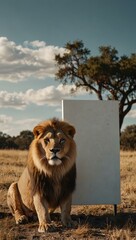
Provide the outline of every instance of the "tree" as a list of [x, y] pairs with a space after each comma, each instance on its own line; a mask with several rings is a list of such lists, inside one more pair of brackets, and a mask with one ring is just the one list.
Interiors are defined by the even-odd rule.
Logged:
[[15, 144], [13, 138], [8, 135], [4, 133], [0, 132], [0, 149], [18, 149], [18, 147], [16, 143]]
[[30, 144], [32, 141], [34, 137], [32, 132], [28, 130], [24, 130], [26, 131], [21, 131], [19, 136], [15, 137], [14, 143], [15, 142], [17, 144], [19, 149], [23, 150], [28, 149]]
[[12, 137], [4, 133], [0, 132], [0, 149], [17, 149], [24, 150], [28, 149], [30, 144], [32, 141], [34, 137], [32, 132], [28, 130], [26, 130], [19, 133], [21, 134], [15, 137], [15, 136]]
[[126, 150], [136, 150], [136, 125], [129, 125], [131, 126], [127, 126], [124, 130], [121, 135], [121, 149]]
[[82, 41], [75, 41], [72, 43], [67, 43], [65, 47], [66, 51], [63, 56], [59, 54], [56, 55], [55, 58], [58, 69], [56, 73], [56, 80], [58, 80], [64, 84], [74, 84], [75, 88], [71, 88], [71, 92], [77, 91], [79, 88], [83, 88], [90, 93], [95, 93], [99, 100], [118, 100], [119, 102], [120, 131], [125, 117], [131, 109], [133, 104], [136, 103], [136, 54], [131, 54], [131, 57], [125, 56], [118, 57], [118, 51], [110, 46], [103, 46], [99, 47], [99, 56], [91, 56], [90, 52], [84, 45]]

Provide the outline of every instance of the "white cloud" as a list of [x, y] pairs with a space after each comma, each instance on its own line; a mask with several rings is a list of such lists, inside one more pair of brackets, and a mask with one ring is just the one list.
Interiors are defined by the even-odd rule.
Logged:
[[56, 110], [54, 111], [61, 113], [62, 113], [62, 108], [56, 108]]
[[47, 44], [43, 41], [35, 40], [36, 41], [28, 42], [30, 41], [25, 41], [24, 44], [24, 46], [28, 47], [41, 48], [45, 47], [46, 45]]
[[29, 103], [32, 103], [38, 105], [45, 105], [43, 104], [52, 105], [58, 105], [58, 103], [60, 99], [61, 96], [60, 95], [56, 88], [54, 86], [50, 86], [45, 88], [37, 90], [30, 89], [26, 91], [25, 96], [25, 97]]
[[[23, 130], [31, 130], [32, 131], [35, 126], [40, 122], [41, 122], [41, 120], [37, 118], [31, 118], [27, 119], [24, 119], [15, 121], [15, 125], [18, 126], [18, 128], [17, 126], [19, 133], [21, 130], [22, 132], [22, 127], [23, 125]], [[19, 130], [20, 128], [20, 131]]]
[[10, 116], [8, 116], [3, 114], [1, 115], [0, 116], [0, 130], [1, 132], [9, 134], [9, 132], [11, 129], [10, 125], [12, 125], [12, 120], [14, 119]]
[[62, 99], [67, 97], [67, 99], [70, 95], [69, 91], [69, 87], [65, 86], [63, 89], [62, 85], [60, 85], [57, 87], [56, 87], [52, 85], [45, 88], [37, 90], [30, 89], [26, 91], [25, 95], [25, 99], [30, 103], [33, 103], [37, 105], [42, 105], [46, 104], [50, 106], [56, 106], [60, 105], [60, 102]]
[[47, 77], [54, 77], [55, 71], [56, 71], [56, 67], [54, 57], [55, 59], [55, 54], [59, 54], [58, 53], [62, 54], [66, 51], [65, 50], [64, 48], [60, 48], [56, 46], [49, 46], [43, 41], [36, 40], [31, 42], [25, 41], [22, 45], [18, 45], [14, 42], [13, 41], [9, 41], [6, 37], [0, 37], [0, 80], [3, 80], [12, 82], [16, 82], [33, 77], [37, 78], [38, 79], [43, 79]]
[[136, 109], [132, 110], [128, 113], [127, 117], [136, 118]]
[[22, 130], [30, 130], [32, 131], [35, 126], [41, 121], [39, 118], [32, 118], [19, 120], [15, 120], [13, 117], [5, 115], [0, 115], [0, 126], [1, 130], [0, 131], [4, 133], [6, 133], [12, 136], [13, 135], [17, 136]]
[[[60, 105], [62, 99], [67, 99], [71, 97], [70, 92], [70, 88], [71, 90], [72, 86], [64, 86], [61, 84], [56, 87], [52, 85], [41, 89], [36, 90], [32, 89], [29, 89], [25, 92], [16, 92], [10, 93], [6, 91], [0, 91], [0, 107], [9, 107], [22, 110], [29, 104], [41, 105], [58, 106]], [[86, 94], [85, 93], [84, 91], [80, 91], [75, 94], [75, 96]]]
[[17, 93], [17, 92], [10, 93], [6, 91], [0, 91], [0, 107], [9, 107], [17, 109], [21, 109], [20, 110], [25, 108], [26, 104], [26, 101], [24, 99], [24, 94], [21, 92]]
[[12, 121], [12, 117], [11, 116], [3, 115], [5, 114], [1, 115], [0, 116], [0, 124], [7, 124], [11, 122]]

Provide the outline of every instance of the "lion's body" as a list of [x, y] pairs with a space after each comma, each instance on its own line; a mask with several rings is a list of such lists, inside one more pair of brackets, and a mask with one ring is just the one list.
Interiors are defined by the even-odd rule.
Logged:
[[34, 132], [35, 138], [32, 143], [29, 150], [27, 165], [17, 183], [13, 183], [10, 187], [8, 193], [8, 204], [12, 212], [15, 217], [16, 223], [20, 223], [27, 219], [30, 216], [36, 213], [38, 217], [39, 221], [39, 232], [44, 232], [42, 231], [48, 230], [49, 226], [50, 218], [49, 214], [50, 210], [57, 208], [59, 206], [61, 207], [61, 211], [62, 221], [64, 225], [69, 225], [71, 221], [70, 216], [72, 194], [75, 188], [76, 176], [76, 166], [75, 162], [76, 154], [76, 146], [73, 137], [75, 133], [74, 127], [63, 121], [60, 121], [56, 119], [51, 119], [53, 120], [43, 122], [34, 128]]
[[46, 176], [43, 172], [39, 174], [35, 168], [34, 171], [35, 177], [34, 181], [36, 181], [37, 187], [37, 188], [32, 184], [31, 183], [31, 178], [27, 167], [26, 167], [17, 184], [19, 192], [20, 192], [23, 204], [28, 208], [33, 211], [35, 211], [35, 209], [32, 201], [31, 200], [36, 191], [38, 190], [39, 194], [44, 196], [44, 198], [48, 203], [49, 208], [54, 209], [61, 205], [59, 204], [62, 202], [68, 197], [70, 193], [74, 191], [75, 187], [75, 183], [76, 169], [75, 164], [70, 171], [61, 179], [57, 179]]

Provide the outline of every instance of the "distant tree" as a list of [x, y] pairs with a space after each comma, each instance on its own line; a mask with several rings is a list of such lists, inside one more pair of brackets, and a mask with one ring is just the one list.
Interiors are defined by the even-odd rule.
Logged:
[[34, 137], [32, 132], [28, 130], [26, 130], [21, 132], [20, 131], [20, 135], [12, 137], [7, 134], [6, 134], [2, 132], [0, 132], [0, 149], [16, 149], [25, 150], [29, 148], [29, 146], [31, 143]]
[[133, 104], [136, 103], [136, 54], [132, 54], [130, 57], [124, 56], [118, 57], [118, 51], [110, 46], [103, 46], [99, 47], [99, 56], [90, 56], [90, 50], [84, 47], [83, 41], [75, 41], [72, 43], [68, 42], [65, 46], [66, 51], [63, 56], [58, 53], [55, 57], [58, 69], [56, 73], [56, 80], [58, 80], [65, 85], [66, 84], [73, 84], [76, 88], [71, 90], [71, 92], [77, 91], [80, 88], [84, 88], [87, 92], [96, 94], [99, 100], [119, 100], [119, 104], [120, 130], [121, 128], [125, 117], [131, 109]]
[[13, 139], [11, 139], [13, 138], [8, 135], [4, 133], [0, 132], [0, 149], [17, 149], [18, 147], [16, 143], [15, 144]]
[[10, 138], [6, 139], [5, 144], [5, 148], [8, 149], [18, 149], [18, 146], [14, 141], [12, 137], [8, 137]]
[[121, 135], [121, 149], [126, 150], [136, 150], [136, 125], [129, 125], [131, 126], [127, 126], [124, 130]]
[[6, 139], [8, 135], [7, 135], [2, 132], [0, 132], [0, 148], [3, 149], [6, 147], [6, 142], [5, 144], [6, 140]]
[[29, 148], [29, 146], [31, 143], [34, 137], [32, 132], [28, 130], [24, 130], [26, 131], [22, 131], [19, 133], [21, 134], [16, 137], [15, 138], [14, 142], [17, 144], [19, 149], [24, 150]]

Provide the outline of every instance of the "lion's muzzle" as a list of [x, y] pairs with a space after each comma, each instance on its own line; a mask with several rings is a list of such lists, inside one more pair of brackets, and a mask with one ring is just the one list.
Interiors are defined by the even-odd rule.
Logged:
[[54, 148], [50, 149], [50, 151], [56, 155], [60, 150], [60, 148]]
[[55, 165], [59, 166], [58, 165], [62, 164], [62, 163], [61, 159], [57, 158], [53, 158], [48, 161], [49, 165], [53, 166]]

